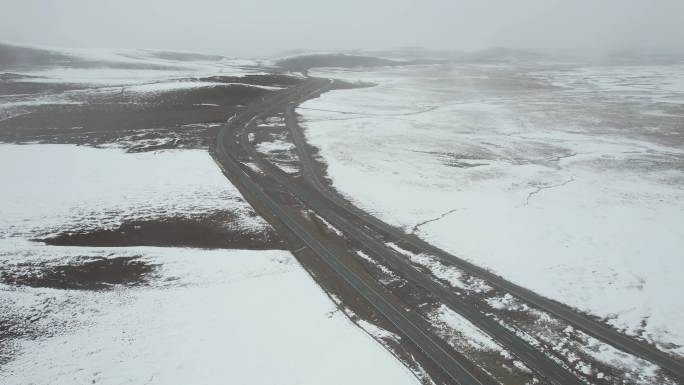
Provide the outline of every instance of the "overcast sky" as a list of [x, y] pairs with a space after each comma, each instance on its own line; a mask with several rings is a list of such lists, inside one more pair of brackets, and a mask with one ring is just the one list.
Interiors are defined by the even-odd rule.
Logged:
[[74, 47], [149, 48], [185, 50], [241, 56], [262, 56], [293, 49], [334, 50], [360, 48], [394, 48], [404, 46], [473, 50], [496, 46], [552, 51], [599, 54], [608, 50], [637, 49], [684, 52], [684, 0], [360, 0], [111, 0], [1, 0], [0, 41], [38, 45]]

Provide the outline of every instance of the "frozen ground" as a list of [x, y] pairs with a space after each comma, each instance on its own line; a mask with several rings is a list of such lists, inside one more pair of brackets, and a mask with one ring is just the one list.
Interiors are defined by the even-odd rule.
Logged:
[[[334, 305], [289, 253], [279, 251], [211, 250], [185, 248], [133, 247], [57, 247], [29, 241], [35, 235], [72, 227], [114, 226], [125, 219], [177, 215], [197, 215], [218, 210], [229, 210], [236, 213], [236, 224], [248, 231], [269, 226], [253, 214], [232, 185], [220, 174], [207, 152], [193, 150], [127, 154], [120, 150], [60, 145], [0, 145], [0, 278], [0, 322], [3, 331], [0, 353], [0, 384], [63, 384], [86, 383], [109, 384], [218, 384], [227, 383], [280, 384], [417, 383], [411, 373], [384, 348], [335, 309]], [[66, 266], [77, 266], [85, 262], [132, 258], [148, 267], [138, 281], [122, 284], [108, 284], [101, 290], [56, 289], [65, 282], [52, 282], [50, 286], [35, 285]], [[7, 277], [28, 277], [34, 280], [18, 285], [8, 282]]]
[[124, 221], [152, 219], [168, 216], [197, 216], [222, 211], [231, 211], [238, 214], [233, 225], [248, 232], [257, 232], [269, 226], [264, 220], [257, 216], [251, 208], [240, 196], [236, 188], [221, 174], [208, 153], [201, 150], [176, 150], [148, 153], [127, 154], [118, 149], [98, 149], [68, 145], [22, 145], [0, 144], [0, 178], [4, 186], [0, 193], [3, 214], [0, 218], [0, 236], [31, 238], [40, 235], [68, 230], [91, 230], [95, 228], [116, 228]]
[[12, 72], [40, 77], [32, 81], [51, 83], [79, 83], [103, 86], [108, 85], [139, 84], [171, 78], [213, 76], [211, 75], [234, 76], [262, 73], [262, 64], [259, 60], [239, 59], [194, 53], [172, 52], [149, 50], [84, 49], [60, 49], [50, 48], [51, 52], [65, 56], [71, 63], [53, 65], [29, 66], [21, 66], [17, 68], [9, 68]]
[[[415, 383], [413, 376], [394, 357], [340, 313], [289, 253], [278, 251], [240, 251], [157, 248], [93, 249], [73, 248], [33, 248], [31, 259], [67, 257], [73, 255], [142, 255], [146, 262], [160, 265], [153, 283], [149, 286], [107, 291], [90, 291], [0, 287], [2, 294], [0, 305], [4, 314], [27, 319], [38, 318], [46, 336], [12, 341], [17, 356], [0, 369], [0, 384], [63, 384], [86, 383], [109, 384], [185, 384], [190, 383], [213, 384], [235, 383], [268, 384], [323, 384], [376, 383], [408, 384]], [[16, 245], [10, 245], [10, 250], [21, 251]]]
[[[240, 78], [249, 75], [265, 74], [263, 63], [257, 60], [235, 59], [225, 57], [188, 53], [145, 50], [81, 49], [54, 49], [49, 52], [61, 56], [52, 63], [40, 63], [33, 65], [29, 62], [19, 65], [0, 67], [0, 75], [10, 76], [5, 87], [11, 89], [13, 85], [17, 91], [3, 91], [0, 95], [0, 120], [27, 113], [30, 108], [43, 105], [86, 104], [95, 97], [104, 100], [124, 95], [143, 99], [151, 93], [160, 93], [201, 88], [224, 87], [241, 83], [202, 81], [203, 77], [220, 76]], [[249, 85], [251, 87], [272, 90], [278, 87]], [[44, 88], [39, 92], [35, 91], [37, 86]], [[27, 87], [24, 83], [31, 83]]]
[[318, 148], [336, 188], [365, 209], [460, 256], [492, 270], [524, 286], [598, 316], [617, 327], [659, 344], [663, 349], [684, 354], [684, 311], [677, 293], [684, 292], [684, 254], [684, 132], [680, 124], [684, 116], [684, 66], [594, 67], [575, 65], [500, 65], [422, 66], [368, 70], [320, 70], [311, 75], [375, 82], [377, 87], [329, 92], [297, 109], [303, 116], [307, 139]]

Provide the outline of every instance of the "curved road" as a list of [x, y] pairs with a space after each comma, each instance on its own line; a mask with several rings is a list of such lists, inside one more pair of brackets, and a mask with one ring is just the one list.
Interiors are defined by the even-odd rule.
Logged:
[[290, 104], [286, 111], [286, 123], [295, 144], [300, 160], [305, 178], [339, 210], [343, 210], [357, 218], [363, 224], [375, 230], [406, 243], [426, 253], [437, 257], [460, 268], [465, 271], [486, 281], [497, 288], [509, 293], [542, 310], [554, 315], [590, 335], [619, 349], [654, 363], [684, 381], [684, 363], [651, 345], [628, 336], [566, 305], [540, 295], [530, 290], [509, 281], [485, 269], [471, 263], [432, 245], [415, 236], [411, 235], [368, 214], [353, 205], [329, 189], [319, 172], [307, 150], [306, 140], [298, 124], [295, 113], [295, 104]]
[[[620, 349], [655, 363], [679, 377], [684, 379], [684, 365], [655, 347], [633, 339], [565, 305], [541, 296], [442, 250], [370, 215], [350, 203], [329, 188], [312, 159], [302, 131], [298, 124], [295, 113], [296, 104], [324, 92], [334, 84], [334, 80], [309, 78], [304, 84], [284, 91], [253, 105], [229, 120], [219, 134], [215, 156], [227, 175], [241, 190], [245, 189], [264, 206], [341, 277], [424, 352], [458, 384], [478, 384], [477, 374], [470, 373], [432, 336], [427, 333], [411, 318], [416, 317], [386, 300], [382, 292], [366, 283], [347, 267], [308, 229], [299, 223], [301, 219], [284, 209], [256, 182], [245, 172], [241, 163], [233, 154], [241, 153], [256, 163], [270, 177], [347, 235], [377, 255], [383, 257], [392, 268], [429, 291], [443, 303], [469, 320], [499, 342], [541, 376], [556, 384], [578, 385], [583, 383], [570, 372], [494, 320], [481, 313], [472, 305], [463, 301], [449, 289], [413, 267], [404, 257], [370, 234], [376, 232], [386, 238], [397, 240], [441, 259], [487, 281], [492, 285], [560, 318], [591, 335]], [[293, 178], [266, 160], [254, 149], [249, 140], [249, 130], [257, 118], [282, 111], [286, 112], [286, 125], [291, 134], [299, 156], [304, 180]]]
[[227, 133], [248, 126], [259, 117], [279, 106], [284, 107], [283, 101], [298, 100], [309, 95], [313, 91], [310, 84], [302, 86], [253, 106], [248, 107], [245, 111], [232, 117], [219, 132], [216, 145], [215, 158], [228, 178], [242, 191], [245, 196], [253, 197], [274, 216], [306, 245], [321, 258], [342, 278], [376, 309], [381, 314], [408, 338], [432, 360], [457, 384], [468, 385], [472, 384], [483, 385], [482, 374], [471, 372], [442, 347], [442, 344], [437, 337], [427, 334], [416, 322], [416, 315], [388, 301], [380, 291], [368, 284], [340, 261], [338, 257], [312, 234], [298, 221], [302, 220], [281, 207], [243, 168], [242, 164], [229, 149], [235, 149], [235, 144]]
[[336, 212], [337, 208], [330, 206], [325, 199], [297, 184], [286, 174], [280, 169], [264, 159], [254, 148], [249, 141], [249, 130], [244, 130], [240, 136], [240, 142], [243, 149], [254, 159], [259, 167], [317, 213], [350, 238], [358, 242], [365, 248], [383, 259], [391, 267], [403, 277], [423, 287], [442, 303], [468, 320], [498, 342], [540, 376], [547, 379], [553, 384], [574, 385], [580, 385], [585, 384], [566, 369], [495, 320], [487, 316], [470, 304], [466, 302], [453, 292], [414, 267], [402, 256], [382, 242], [370, 235], [363, 229], [345, 219]]

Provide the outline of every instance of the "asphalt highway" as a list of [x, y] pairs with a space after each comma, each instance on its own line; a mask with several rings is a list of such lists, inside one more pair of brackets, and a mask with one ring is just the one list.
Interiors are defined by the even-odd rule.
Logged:
[[264, 188], [251, 178], [240, 161], [234, 155], [236, 146], [234, 139], [229, 133], [248, 126], [261, 116], [280, 107], [284, 108], [289, 101], [300, 100], [323, 87], [313, 86], [309, 83], [261, 102], [230, 118], [218, 135], [215, 151], [215, 157], [225, 174], [247, 197], [258, 200], [260, 205], [270, 211], [270, 216], [275, 217], [294, 234], [364, 298], [381, 314], [408, 338], [436, 364], [457, 384], [489, 384], [494, 382], [482, 380], [482, 375], [468, 370], [450, 353], [446, 351], [436, 336], [431, 335], [421, 328], [416, 319], [417, 315], [387, 300], [384, 293], [368, 284], [340, 261], [338, 257], [304, 226], [300, 223], [301, 219], [284, 208], [266, 192]]
[[[539, 375], [554, 384], [584, 384], [564, 367], [470, 304], [462, 300], [454, 291], [412, 266], [406, 257], [387, 246], [387, 239], [403, 243], [440, 259], [486, 281], [493, 286], [517, 297], [531, 305], [548, 312], [593, 336], [620, 349], [655, 363], [680, 378], [684, 378], [684, 365], [672, 357], [650, 345], [627, 336], [565, 305], [539, 295], [486, 270], [457, 257], [376, 218], [353, 205], [328, 187], [312, 158], [295, 114], [295, 105], [328, 90], [335, 82], [331, 80], [310, 78], [302, 84], [255, 103], [229, 120], [219, 134], [216, 146], [215, 157], [227, 175], [246, 197], [256, 200], [294, 234], [364, 298], [459, 384], [479, 384], [483, 376], [470, 372], [427, 331], [422, 328], [415, 318], [420, 316], [404, 309], [387, 300], [381, 288], [370, 285], [348, 268], [318, 236], [301, 223], [302, 218], [285, 209], [265, 191], [265, 185], [246, 171], [245, 162], [252, 162], [281, 188], [286, 190], [346, 235], [382, 259], [405, 278], [424, 288], [442, 303], [457, 312], [491, 336]], [[255, 127], [256, 119], [273, 115], [285, 112], [286, 124], [297, 150], [301, 166], [301, 178], [294, 178], [272, 164], [256, 151], [250, 141], [249, 134]]]
[[295, 116], [295, 104], [290, 104], [286, 112], [286, 123], [295, 144], [302, 168], [302, 173], [307, 180], [339, 210], [343, 210], [358, 219], [358, 223], [380, 232], [387, 236], [403, 242], [425, 253], [439, 258], [445, 262], [456, 266], [468, 273], [487, 281], [491, 285], [516, 297], [537, 308], [553, 315], [584, 332], [623, 351], [654, 363], [684, 381], [684, 362], [678, 360], [654, 346], [626, 335], [593, 318], [557, 301], [547, 298], [503, 278], [485, 269], [458, 257], [384, 222], [356, 207], [334, 192], [327, 186], [315, 165], [308, 151], [305, 138]]
[[[240, 134], [240, 143], [243, 149], [257, 164], [260, 168], [313, 210], [346, 235], [355, 240], [385, 261], [405, 278], [417, 284], [427, 290], [445, 305], [479, 327], [540, 376], [555, 384], [580, 385], [584, 383], [562, 366], [492, 318], [488, 317], [447, 288], [415, 268], [402, 256], [382, 242], [375, 238], [364, 228], [347, 220], [339, 214], [340, 208], [329, 203], [321, 194], [300, 184], [262, 157], [251, 144], [249, 138], [250, 130], [248, 126]], [[292, 102], [288, 107], [288, 113], [292, 112]]]

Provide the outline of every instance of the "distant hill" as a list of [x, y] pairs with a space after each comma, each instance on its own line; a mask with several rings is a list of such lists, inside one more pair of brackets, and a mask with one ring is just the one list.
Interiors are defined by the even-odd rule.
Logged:
[[545, 55], [532, 51], [528, 50], [504, 48], [505, 47], [494, 47], [483, 50], [463, 53], [463, 61], [484, 62], [520, 61], [536, 60], [546, 57]]
[[165, 60], [178, 61], [218, 61], [224, 59], [224, 57], [219, 55], [214, 55], [198, 53], [188, 52], [162, 51], [149, 50], [144, 51], [151, 57], [153, 57]]
[[276, 62], [277, 65], [285, 69], [296, 72], [305, 72], [312, 68], [331, 67], [341, 67], [345, 68], [362, 67], [372, 67], [383, 66], [402, 65], [407, 63], [392, 60], [369, 56], [350, 55], [342, 54], [315, 54], [313, 55], [305, 55], [282, 59]]
[[640, 65], [643, 64], [653, 64], [666, 65], [679, 64], [684, 62], [684, 53], [670, 52], [639, 50], [620, 50], [622, 51], [611, 52], [603, 59], [611, 63]]
[[296, 72], [305, 72], [312, 68], [329, 67], [341, 67], [345, 68], [408, 65], [452, 63], [512, 62], [519, 61], [531, 61], [545, 58], [545, 55], [531, 51], [496, 47], [483, 50], [466, 52], [454, 50], [431, 50], [418, 47], [404, 47], [399, 49], [389, 50], [365, 51], [352, 51], [347, 53], [329, 54], [305, 54], [282, 59], [276, 62], [279, 67]]
[[41, 49], [24, 47], [5, 44], [0, 43], [0, 66], [36, 66], [59, 65], [66, 65], [72, 62], [73, 58], [53, 51]]
[[197, 53], [151, 50], [121, 50], [117, 51], [99, 50], [63, 50], [27, 47], [0, 43], [0, 67], [39, 67], [44, 66], [82, 68], [90, 68], [101, 67], [125, 69], [151, 69], [172, 70], [176, 69], [185, 62], [202, 61], [221, 61], [224, 56]]

